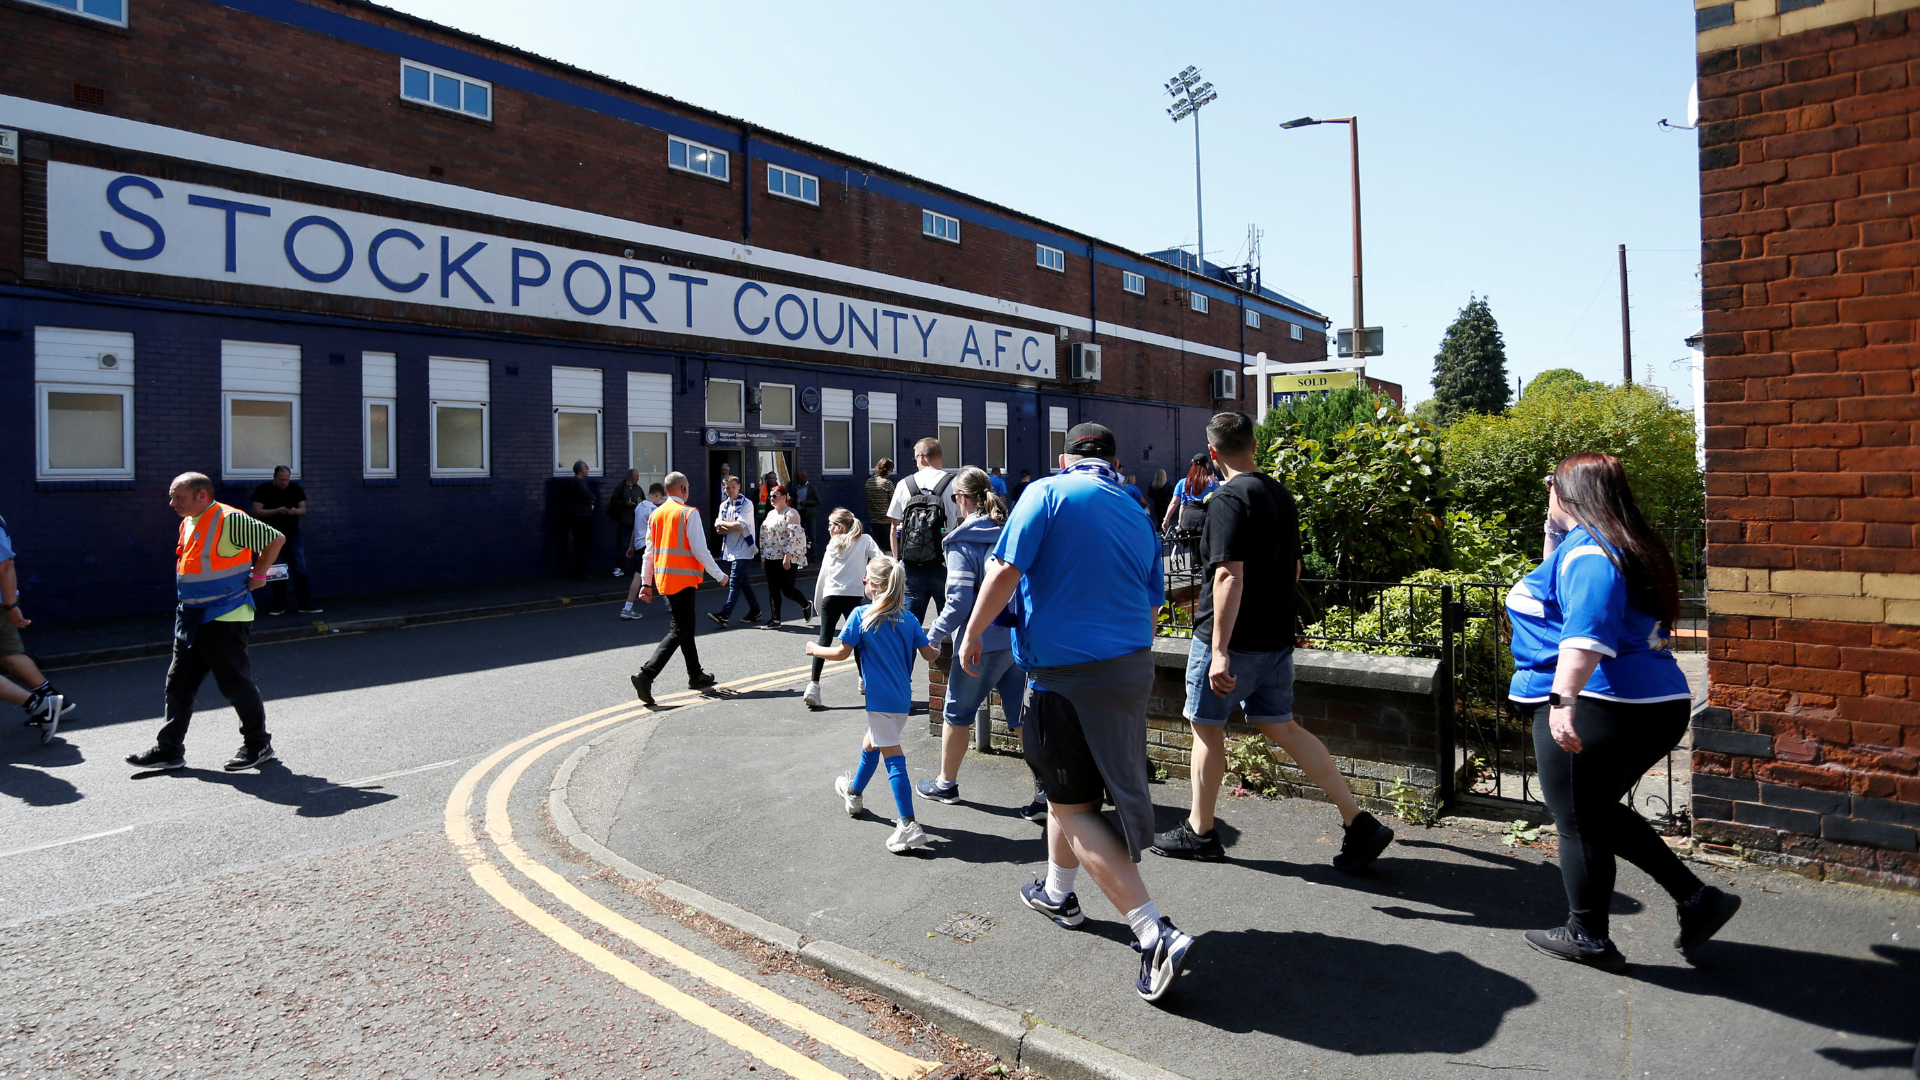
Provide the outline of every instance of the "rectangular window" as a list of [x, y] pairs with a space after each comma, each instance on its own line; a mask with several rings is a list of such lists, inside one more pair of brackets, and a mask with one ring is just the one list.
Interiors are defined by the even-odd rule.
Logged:
[[47, 327], [34, 328], [37, 417], [37, 477], [46, 480], [78, 480], [133, 479], [134, 338], [130, 333]]
[[965, 463], [962, 441], [963, 403], [961, 399], [941, 397], [937, 399], [937, 424], [936, 437], [943, 449], [943, 465], [949, 469], [957, 469]]
[[669, 136], [669, 163], [671, 168], [694, 173], [725, 182], [730, 180], [728, 152], [684, 139]]
[[823, 388], [821, 405], [822, 421], [823, 473], [829, 475], [851, 475], [853, 468], [852, 430], [853, 418], [853, 394], [851, 390]]
[[773, 194], [815, 205], [819, 202], [817, 177], [769, 164], [768, 169], [768, 191]]
[[1207, 313], [1209, 309], [1209, 297], [1197, 291], [1190, 291], [1190, 306], [1193, 311], [1199, 313]]
[[222, 395], [223, 477], [229, 480], [270, 479], [277, 466], [286, 465], [297, 480], [301, 475], [300, 434], [301, 350], [298, 345], [226, 340], [221, 342]]
[[552, 370], [554, 473], [558, 475], [571, 475], [575, 461], [585, 461], [590, 475], [603, 475], [603, 373], [601, 369], [556, 366]]
[[958, 218], [923, 209], [923, 234], [928, 236], [958, 244], [960, 240], [959, 228], [960, 224]]
[[761, 407], [760, 428], [765, 429], [790, 429], [795, 427], [794, 386], [785, 384], [762, 383], [759, 388], [761, 393]]
[[1246, 326], [1250, 328], [1259, 328], [1261, 325], [1261, 316], [1259, 312], [1248, 308], [1245, 312], [1245, 318]]
[[1046, 472], [1051, 473], [1058, 472], [1060, 459], [1066, 450], [1066, 434], [1069, 429], [1068, 410], [1063, 407], [1049, 407], [1049, 459], [1046, 465]]
[[1064, 273], [1065, 267], [1065, 254], [1063, 250], [1055, 248], [1042, 244], [1036, 244], [1036, 262], [1039, 267]]
[[490, 365], [488, 361], [429, 356], [431, 474], [437, 477], [483, 477], [490, 474]]
[[867, 467], [870, 472], [882, 458], [892, 458], [895, 448], [897, 425], [897, 396], [893, 393], [873, 392], [868, 394], [869, 402], [869, 458]]
[[1124, 292], [1140, 295], [1144, 295], [1146, 290], [1146, 280], [1143, 274], [1127, 271], [1122, 271], [1122, 287]]
[[1297, 324], [1289, 324], [1289, 335], [1291, 340], [1299, 341], [1304, 339], [1303, 328]]
[[126, 0], [27, 0], [27, 2], [60, 10], [119, 26], [127, 26]]
[[1007, 465], [1007, 438], [1008, 408], [1006, 402], [985, 402], [986, 426], [986, 466], [988, 470], [996, 469], [1005, 470]]
[[628, 372], [628, 426], [629, 468], [639, 472], [642, 487], [664, 481], [666, 474], [672, 470], [671, 446], [673, 375], [645, 372]]
[[393, 420], [397, 392], [396, 357], [394, 353], [362, 352], [362, 363], [364, 452], [363, 476], [375, 478], [393, 477], [397, 474], [394, 462], [395, 436]]
[[710, 426], [744, 427], [744, 397], [745, 383], [740, 380], [709, 378], [706, 382], [706, 400], [705, 423]]
[[401, 97], [410, 101], [488, 120], [492, 119], [492, 88], [490, 83], [457, 74], [415, 61], [403, 60], [401, 64]]

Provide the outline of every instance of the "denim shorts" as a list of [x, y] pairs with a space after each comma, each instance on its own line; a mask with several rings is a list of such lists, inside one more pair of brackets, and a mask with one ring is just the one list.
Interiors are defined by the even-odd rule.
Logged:
[[1293, 721], [1292, 708], [1294, 693], [1294, 661], [1292, 649], [1263, 653], [1233, 652], [1230, 657], [1230, 670], [1237, 680], [1233, 693], [1224, 697], [1214, 692], [1208, 679], [1211, 656], [1210, 642], [1196, 636], [1191, 643], [1186, 673], [1186, 696], [1184, 715], [1191, 723], [1223, 726], [1237, 707], [1244, 708], [1248, 722], [1283, 723]]
[[983, 652], [979, 675], [966, 672], [958, 657], [954, 657], [948, 676], [943, 714], [944, 723], [958, 727], [969, 727], [974, 724], [976, 712], [986, 700], [990, 691], [999, 690], [1009, 730], [1019, 730], [1028, 673], [1015, 662], [1012, 649], [991, 652]]

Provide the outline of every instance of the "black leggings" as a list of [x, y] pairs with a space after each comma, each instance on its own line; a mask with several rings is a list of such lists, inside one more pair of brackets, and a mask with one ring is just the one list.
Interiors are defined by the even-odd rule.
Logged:
[[781, 618], [783, 596], [798, 605], [803, 616], [811, 600], [795, 586], [797, 570], [783, 565], [783, 559], [764, 559], [762, 563], [767, 582], [772, 621], [778, 622]]
[[1688, 899], [1702, 885], [1640, 814], [1620, 800], [1645, 772], [1676, 746], [1687, 729], [1691, 703], [1687, 700], [1634, 704], [1579, 697], [1573, 722], [1584, 749], [1571, 755], [1551, 739], [1548, 705], [1533, 705], [1534, 740], [1543, 794], [1558, 829], [1561, 871], [1570, 906], [1569, 929], [1598, 940], [1609, 937], [1608, 910], [1615, 883], [1616, 855], [1645, 871], [1676, 900]]
[[[857, 607], [866, 602], [863, 596], [832, 595], [824, 598], [818, 614], [819, 620], [818, 645], [829, 646], [834, 642], [841, 621]], [[812, 681], [817, 683], [821, 678], [825, 661], [815, 657], [812, 667]]]

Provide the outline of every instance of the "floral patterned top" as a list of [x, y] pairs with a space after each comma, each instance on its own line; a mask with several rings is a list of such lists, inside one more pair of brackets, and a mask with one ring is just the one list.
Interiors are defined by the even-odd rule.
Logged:
[[771, 510], [761, 522], [759, 537], [760, 555], [764, 561], [779, 562], [790, 556], [795, 569], [806, 566], [807, 539], [798, 512], [790, 507], [783, 510], [779, 509]]

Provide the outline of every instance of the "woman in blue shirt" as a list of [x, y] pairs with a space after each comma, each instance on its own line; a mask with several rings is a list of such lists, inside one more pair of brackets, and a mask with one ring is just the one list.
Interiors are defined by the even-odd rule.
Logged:
[[1643, 869], [1672, 895], [1678, 906], [1680, 933], [1674, 944], [1685, 954], [1705, 943], [1740, 907], [1739, 897], [1702, 883], [1670, 850], [1646, 820], [1620, 800], [1639, 778], [1678, 744], [1688, 725], [1692, 694], [1668, 647], [1679, 604], [1676, 567], [1665, 545], [1645, 522], [1618, 458], [1596, 452], [1570, 455], [1548, 479], [1550, 520], [1567, 535], [1543, 563], [1514, 586], [1507, 598], [1515, 666], [1509, 697], [1521, 712], [1531, 715], [1542, 793], [1558, 827], [1561, 870], [1571, 909], [1566, 926], [1526, 932], [1528, 945], [1555, 957], [1617, 972], [1627, 964], [1608, 934], [1608, 905], [1614, 888], [1616, 855]]
[[1205, 452], [1193, 456], [1186, 476], [1175, 485], [1160, 527], [1164, 535], [1177, 531], [1197, 535], [1205, 520], [1204, 502], [1220, 485], [1213, 474], [1209, 457]]

